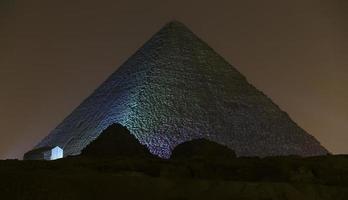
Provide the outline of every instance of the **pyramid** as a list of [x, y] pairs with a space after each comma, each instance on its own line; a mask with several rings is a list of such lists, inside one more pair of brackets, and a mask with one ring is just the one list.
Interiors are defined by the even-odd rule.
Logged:
[[98, 137], [101, 132], [113, 123], [119, 123], [128, 128], [132, 134], [154, 154], [164, 158], [169, 158], [174, 147], [186, 141], [203, 138], [213, 141], [231, 148], [239, 156], [256, 156], [263, 157], [267, 156], [286, 155], [315, 156], [329, 153], [315, 138], [307, 133], [291, 120], [288, 115], [284, 112], [265, 95], [247, 82], [246, 78], [181, 23], [175, 21], [167, 24], [148, 41], [86, 99], [49, 134], [34, 148], [40, 148], [48, 146], [58, 146], [64, 149], [64, 156], [80, 154], [81, 150]]
[[141, 145], [137, 139], [131, 134], [128, 129], [119, 124], [112, 124], [100, 134], [98, 138], [86, 146], [82, 151], [80, 155], [87, 157], [102, 158], [110, 158], [121, 157], [126, 158], [124, 157], [131, 158], [155, 158], [148, 150], [145, 145]]

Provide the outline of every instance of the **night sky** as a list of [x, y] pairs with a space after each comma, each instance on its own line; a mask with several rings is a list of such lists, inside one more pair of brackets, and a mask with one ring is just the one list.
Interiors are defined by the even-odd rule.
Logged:
[[21, 157], [24, 152], [30, 149], [62, 121], [70, 112], [144, 43], [167, 22], [175, 19], [185, 24], [195, 33], [247, 77], [248, 81], [261, 90], [290, 115], [293, 120], [315, 137], [332, 153], [348, 153], [348, 6], [347, 0], [267, 0], [263, 1], [255, 0], [198, 1], [178, 0], [173, 1], [91, 0], [78, 1], [74, 0], [57, 1], [37, 0], [26, 1], [0, 0], [0, 159]]

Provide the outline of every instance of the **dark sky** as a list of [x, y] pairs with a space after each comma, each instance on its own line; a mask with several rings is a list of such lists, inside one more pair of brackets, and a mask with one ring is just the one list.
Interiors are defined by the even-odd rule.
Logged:
[[332, 153], [348, 153], [348, 4], [346, 0], [254, 0], [198, 1], [180, 0], [171, 1], [131, 0], [120, 1], [114, 0], [62, 0], [58, 1], [36, 0], [0, 0], [0, 159], [19, 157], [45, 136], [110, 74], [115, 70], [149, 38], [167, 22], [173, 19], [177, 19], [186, 25], [247, 77], [249, 81], [269, 96], [302, 127], [317, 138]]

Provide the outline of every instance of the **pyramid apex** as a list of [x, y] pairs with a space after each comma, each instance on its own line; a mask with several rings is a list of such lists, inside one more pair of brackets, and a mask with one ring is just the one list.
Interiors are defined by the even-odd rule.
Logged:
[[177, 24], [182, 25], [183, 23], [175, 19], [172, 20], [166, 23], [169, 24], [175, 24], [173, 25]]
[[167, 22], [164, 27], [186, 27], [183, 23], [177, 20], [172, 20], [168, 22]]

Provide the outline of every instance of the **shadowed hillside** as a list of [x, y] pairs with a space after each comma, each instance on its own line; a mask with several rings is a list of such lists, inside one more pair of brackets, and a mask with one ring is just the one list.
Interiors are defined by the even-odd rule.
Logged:
[[235, 153], [230, 149], [227, 147], [205, 139], [197, 139], [191, 141], [185, 142], [176, 146], [172, 153], [171, 158], [172, 159], [204, 159], [209, 160], [228, 159], [232, 159], [236, 157]]
[[127, 128], [119, 124], [113, 124], [110, 126], [101, 133], [97, 139], [93, 141], [82, 150], [81, 156], [94, 157], [94, 158], [107, 157], [128, 157], [126, 158], [135, 157], [154, 157], [144, 145], [140, 144], [138, 140], [131, 134]]
[[202, 159], [195, 159], [165, 160], [149, 158], [100, 158], [74, 157], [51, 161], [21, 161], [11, 160], [0, 161], [0, 199], [48, 199], [52, 200], [101, 199], [235, 199], [252, 200], [257, 199], [264, 200], [268, 199], [291, 200], [308, 200], [321, 199], [346, 200], [348, 196], [348, 156], [323, 156], [310, 158], [288, 157], [273, 157], [261, 159], [255, 158], [236, 158], [228, 160], [217, 160], [213, 162]]
[[193, 140], [179, 145], [173, 150], [172, 158], [167, 160], [162, 159], [152, 156], [146, 148], [124, 127], [120, 125], [113, 125], [101, 133], [99, 137], [84, 149], [81, 156], [69, 157], [54, 161], [28, 161], [8, 160], [0, 161], [0, 199], [39, 200], [72, 200], [81, 199], [86, 200], [99, 199], [147, 199], [152, 200], [161, 199], [196, 199], [203, 199], [280, 200], [346, 200], [348, 196], [348, 156], [331, 155], [318, 157], [302, 158], [297, 156], [258, 158], [236, 158], [234, 152], [226, 147], [204, 139]]

